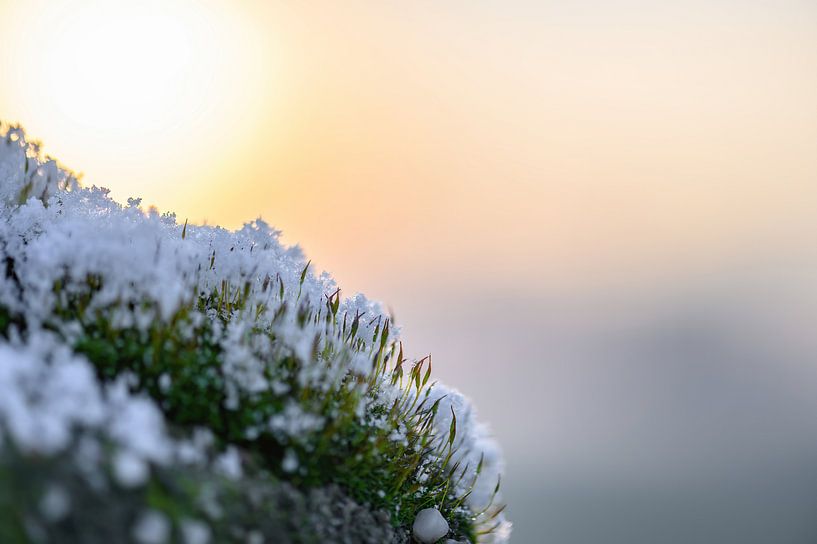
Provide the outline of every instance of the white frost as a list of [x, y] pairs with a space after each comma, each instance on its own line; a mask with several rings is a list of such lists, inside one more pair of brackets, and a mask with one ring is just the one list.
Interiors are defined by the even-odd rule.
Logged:
[[209, 544], [211, 537], [210, 527], [204, 522], [192, 519], [184, 519], [181, 523], [181, 530], [183, 538], [185, 544]]
[[[14, 278], [0, 277], [0, 305], [23, 316], [27, 325], [26, 339], [12, 329], [9, 341], [0, 341], [0, 426], [19, 450], [48, 455], [60, 452], [86, 433], [98, 433], [115, 444], [114, 474], [121, 485], [138, 485], [146, 479], [151, 465], [179, 461], [199, 464], [205, 462], [210, 444], [196, 439], [171, 441], [161, 411], [149, 398], [131, 393], [126, 378], [102, 388], [90, 364], [66, 347], [83, 330], [78, 322], [54, 320], [54, 310], [66, 297], [78, 295], [90, 277], [100, 281], [86, 311], [106, 308], [116, 325], [146, 331], [158, 322], [165, 323], [198, 296], [227, 288], [233, 295], [247, 287], [249, 315], [234, 314], [217, 339], [224, 354], [222, 369], [228, 385], [226, 407], [235, 410], [242, 399], [266, 390], [283, 396], [288, 390], [283, 376], [268, 376], [258, 354], [274, 349], [303, 361], [296, 377], [299, 384], [326, 391], [348, 371], [365, 377], [372, 369], [370, 354], [352, 353], [306, 365], [327, 346], [343, 354], [342, 343], [319, 322], [299, 325], [296, 314], [299, 300], [320, 308], [338, 287], [329, 275], [309, 272], [301, 279], [306, 262], [300, 248], [281, 245], [279, 232], [258, 218], [233, 232], [217, 227], [178, 224], [175, 215], [143, 210], [135, 197], [125, 207], [112, 200], [105, 189], [80, 187], [75, 178], [28, 141], [21, 129], [0, 127], [0, 261], [14, 261]], [[441, 400], [435, 427], [443, 449], [453, 409], [457, 416], [457, 452], [450, 461], [470, 470], [460, 481], [459, 494], [474, 484], [466, 505], [477, 513], [491, 498], [503, 464], [500, 450], [464, 395], [437, 383], [429, 401]], [[326, 425], [327, 414], [310, 412], [311, 407], [289, 402], [283, 412], [249, 430], [248, 439], [263, 428], [294, 444]], [[340, 301], [337, 314], [350, 320], [359, 315], [359, 336], [370, 340], [384, 313], [382, 307], [360, 294]], [[240, 456], [230, 446], [215, 465], [231, 478], [241, 476]], [[501, 527], [491, 538], [496, 542], [505, 542], [511, 526], [501, 513], [495, 520]], [[386, 405], [403, 394], [385, 385], [375, 401]], [[194, 324], [207, 319], [216, 330], [221, 326], [213, 314], [193, 312]], [[274, 328], [275, 346], [263, 335], [249, 334], [254, 327]], [[160, 533], [161, 522], [148, 518], [148, 537]], [[170, 376], [161, 376], [160, 389], [167, 392], [173, 385]], [[297, 470], [297, 459], [287, 457], [283, 469]], [[388, 342], [398, 340], [399, 329], [391, 326]], [[357, 407], [357, 415], [362, 418], [367, 407], [363, 401]], [[404, 441], [404, 431], [394, 431], [392, 440]], [[482, 457], [483, 465], [479, 476], [474, 469]]]
[[170, 522], [164, 514], [155, 510], [148, 510], [139, 517], [132, 530], [132, 536], [135, 541], [140, 544], [163, 544], [168, 541], [170, 534], [171, 527]]
[[134, 487], [144, 484], [148, 478], [149, 474], [149, 470], [148, 465], [144, 459], [130, 451], [122, 449], [116, 454], [113, 460], [114, 475], [118, 483], [124, 487]]
[[67, 492], [60, 486], [55, 484], [48, 487], [41, 499], [39, 504], [40, 510], [44, 518], [52, 522], [58, 521], [65, 517], [70, 508], [70, 498]]
[[225, 476], [231, 479], [239, 479], [242, 475], [241, 460], [238, 450], [233, 446], [229, 446], [225, 452], [215, 459], [215, 469]]

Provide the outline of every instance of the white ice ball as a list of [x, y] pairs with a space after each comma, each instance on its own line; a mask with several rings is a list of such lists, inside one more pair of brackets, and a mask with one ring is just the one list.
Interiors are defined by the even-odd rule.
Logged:
[[443, 537], [449, 532], [449, 526], [446, 520], [436, 508], [429, 508], [420, 511], [417, 515], [413, 524], [413, 534], [415, 539], [424, 544], [431, 544]]

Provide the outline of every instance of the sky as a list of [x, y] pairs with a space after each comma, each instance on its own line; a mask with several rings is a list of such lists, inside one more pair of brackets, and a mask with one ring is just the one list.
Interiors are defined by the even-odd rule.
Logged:
[[437, 376], [472, 396], [506, 449], [509, 467], [505, 487], [517, 543], [718, 542], [804, 544], [817, 541], [817, 345], [811, 328], [817, 309], [817, 7], [810, 1], [660, 1], [584, 0], [573, 2], [311, 2], [33, 0], [0, 2], [0, 119], [21, 123], [49, 152], [121, 201], [134, 195], [185, 220], [236, 227], [261, 215], [335, 277], [348, 295], [360, 290], [392, 307], [413, 355], [433, 354]]

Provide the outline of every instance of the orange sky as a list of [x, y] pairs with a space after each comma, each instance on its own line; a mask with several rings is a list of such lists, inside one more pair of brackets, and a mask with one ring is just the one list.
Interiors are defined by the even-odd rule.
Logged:
[[784, 239], [814, 231], [813, 208], [817, 192], [817, 11], [805, 1], [778, 6], [708, 1], [677, 6], [635, 2], [524, 3], [331, 3], [291, 4], [171, 1], [115, 6], [95, 0], [0, 2], [4, 84], [0, 92], [0, 117], [21, 122], [65, 163], [86, 173], [85, 182], [106, 185], [120, 201], [133, 194], [187, 219], [236, 226], [261, 214], [351, 288], [388, 296], [390, 274], [425, 282], [464, 273], [466, 282], [538, 280], [581, 286], [604, 268], [606, 277], [632, 275], [634, 262], [656, 272], [756, 244], [765, 237]]

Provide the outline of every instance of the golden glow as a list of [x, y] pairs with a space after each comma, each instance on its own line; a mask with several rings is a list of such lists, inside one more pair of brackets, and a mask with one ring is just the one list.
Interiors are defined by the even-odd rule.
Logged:
[[192, 221], [208, 221], [234, 227], [261, 214], [337, 276], [343, 286], [386, 298], [387, 282], [403, 282], [410, 273], [418, 285], [447, 277], [477, 283], [485, 276], [509, 288], [535, 282], [558, 285], [676, 269], [752, 248], [760, 239], [793, 240], [814, 229], [817, 161], [817, 12], [812, 2], [794, 2], [785, 9], [756, 2], [747, 10], [738, 1], [674, 3], [616, 1], [479, 3], [285, 2], [222, 0], [149, 0], [145, 2], [102, 0], [0, 0], [0, 118], [20, 122], [68, 166], [84, 169], [86, 182], [109, 186], [118, 200], [135, 195]]
[[245, 140], [258, 134], [260, 117], [275, 103], [269, 82], [275, 78], [274, 54], [259, 28], [230, 1], [151, 0], [135, 2], [100, 0], [14, 2], [0, 8], [4, 50], [1, 54], [4, 77], [2, 118], [23, 123], [30, 133], [47, 141], [47, 150], [70, 166], [85, 170], [87, 181], [111, 187], [119, 199], [139, 192], [150, 202], [175, 202], [191, 191], [194, 178], [199, 187], [207, 177], [207, 169], [192, 165], [191, 158], [212, 157], [230, 158]]

